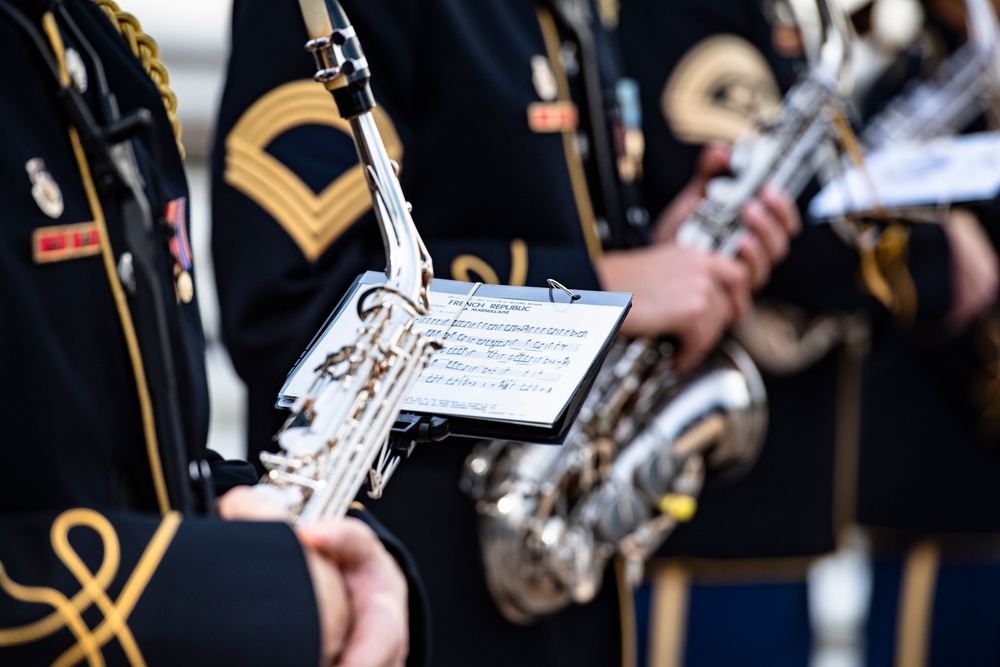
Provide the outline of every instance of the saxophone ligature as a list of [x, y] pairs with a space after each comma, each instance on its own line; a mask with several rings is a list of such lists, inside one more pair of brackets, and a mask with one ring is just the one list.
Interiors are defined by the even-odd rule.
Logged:
[[418, 233], [402, 190], [371, 113], [376, 105], [369, 86], [370, 70], [353, 28], [337, 1], [328, 6], [325, 0], [299, 0], [310, 39], [305, 47], [315, 55], [318, 69], [314, 77], [331, 91], [340, 115], [348, 121], [365, 174], [386, 253], [386, 283], [363, 294], [357, 306], [362, 323], [356, 343], [330, 353], [317, 370], [311, 388], [293, 404], [290, 416], [276, 437], [280, 450], [277, 454], [262, 453], [261, 459], [267, 471], [259, 487], [287, 508], [295, 522], [307, 522], [324, 516], [343, 516], [366, 480], [370, 495], [378, 496], [401, 459], [386, 447], [403, 402], [440, 342], [413, 330], [418, 317], [431, 311], [428, 292], [433, 273], [431, 259]]
[[[675, 372], [670, 341], [642, 338], [616, 341], [562, 446], [490, 441], [482, 443], [468, 456], [462, 481], [479, 514], [480, 543], [488, 587], [501, 613], [514, 623], [528, 623], [573, 603], [587, 603], [597, 594], [607, 563], [618, 556], [624, 560], [628, 577], [637, 582], [643, 564], [679, 523], [692, 515], [707, 472], [737, 475], [754, 462], [766, 429], [766, 400], [762, 379], [746, 351], [728, 339], [694, 372], [681, 378]], [[827, 28], [821, 57], [787, 95], [777, 116], [737, 143], [733, 156], [733, 178], [713, 180], [703, 201], [679, 232], [679, 242], [733, 255], [745, 231], [739, 219], [739, 208], [769, 182], [792, 193], [806, 184], [801, 174], [820, 168], [814, 159], [821, 144], [832, 140], [831, 115], [843, 92], [850, 32], [845, 17], [818, 0]]]

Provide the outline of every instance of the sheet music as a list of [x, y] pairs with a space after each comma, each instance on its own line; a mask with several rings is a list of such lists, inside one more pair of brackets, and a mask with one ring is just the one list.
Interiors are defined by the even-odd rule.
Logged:
[[1000, 192], [1000, 134], [991, 132], [938, 139], [926, 142], [901, 144], [875, 151], [865, 159], [868, 178], [859, 169], [852, 169], [829, 183], [810, 203], [809, 213], [820, 220], [853, 212], [867, 212], [876, 206], [888, 210], [990, 200]]
[[[572, 302], [564, 293], [540, 288], [505, 288], [501, 286], [484, 286], [462, 307], [467, 295], [456, 292], [470, 285], [453, 281], [435, 281], [431, 294], [432, 314], [419, 318], [415, 327], [430, 336], [443, 339], [443, 348], [436, 353], [404, 403], [404, 411], [533, 425], [551, 425], [558, 419], [610, 338], [614, 336], [630, 302], [630, 295], [618, 295], [601, 303]], [[283, 405], [308, 390], [313, 374], [327, 354], [353, 342], [360, 324], [355, 305], [363, 289], [357, 289], [319, 340], [313, 344], [282, 392]], [[522, 296], [530, 290], [553, 300], [541, 300], [495, 296], [505, 290]]]

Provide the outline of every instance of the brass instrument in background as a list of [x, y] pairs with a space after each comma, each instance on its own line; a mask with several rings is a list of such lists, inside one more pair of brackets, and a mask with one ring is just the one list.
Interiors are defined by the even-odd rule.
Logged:
[[967, 33], [967, 41], [941, 64], [929, 79], [913, 83], [895, 98], [866, 125], [859, 138], [862, 148], [867, 151], [902, 141], [918, 141], [956, 134], [970, 124], [977, 116], [985, 111], [999, 112], [996, 106], [1000, 77], [997, 66], [998, 32], [997, 18], [990, 0], [965, 0]]
[[[630, 580], [637, 581], [643, 564], [679, 522], [691, 517], [707, 471], [739, 472], [755, 460], [766, 429], [766, 404], [762, 380], [748, 355], [732, 341], [725, 341], [695, 373], [679, 378], [673, 369], [671, 344], [664, 340], [639, 339], [616, 342], [562, 447], [495, 441], [481, 443], [468, 458], [462, 484], [476, 504], [487, 584], [502, 614], [513, 622], [526, 623], [573, 603], [586, 603], [597, 594], [607, 562], [617, 555], [625, 559]], [[739, 208], [769, 182], [795, 195], [820, 165], [816, 160], [820, 147], [833, 141], [831, 118], [842, 94], [851, 35], [844, 15], [819, 0], [826, 30], [820, 56], [802, 80], [788, 92], [776, 117], [760, 124], [733, 147], [732, 178], [715, 178], [700, 206], [678, 232], [678, 242], [732, 255], [746, 231], [739, 220]]]
[[428, 292], [433, 273], [431, 260], [410, 215], [409, 208], [370, 111], [376, 106], [369, 87], [369, 68], [354, 31], [338, 2], [333, 2], [332, 15], [324, 0], [299, 0], [310, 38], [306, 48], [315, 54], [319, 69], [314, 77], [331, 91], [341, 116], [348, 120], [367, 180], [386, 251], [387, 282], [363, 295], [358, 306], [363, 323], [355, 344], [331, 353], [319, 369], [308, 393], [297, 400], [287, 421], [278, 434], [279, 454], [262, 453], [261, 459], [268, 471], [258, 488], [273, 496], [290, 511], [295, 522], [307, 522], [323, 516], [343, 516], [367, 478], [372, 496], [377, 496], [400, 460], [387, 449], [388, 437], [408, 393], [440, 343], [413, 330], [417, 317], [430, 311]]

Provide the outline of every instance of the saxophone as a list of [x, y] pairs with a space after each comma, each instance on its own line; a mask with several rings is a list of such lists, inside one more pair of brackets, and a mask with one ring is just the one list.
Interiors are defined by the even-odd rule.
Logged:
[[[763, 382], [748, 354], [728, 339], [693, 373], [681, 378], [674, 371], [670, 341], [641, 338], [615, 342], [562, 447], [491, 440], [477, 445], [466, 461], [461, 485], [475, 502], [487, 585], [501, 613], [513, 623], [528, 623], [572, 603], [587, 603], [597, 594], [606, 565], [613, 557], [623, 557], [628, 578], [637, 582], [644, 562], [680, 522], [691, 518], [707, 472], [737, 475], [753, 463], [766, 431], [766, 401]], [[778, 115], [738, 142], [733, 153], [734, 178], [715, 179], [694, 214], [679, 228], [678, 242], [733, 255], [746, 231], [739, 221], [739, 208], [768, 182], [794, 193], [808, 182], [801, 175], [819, 168], [814, 160], [820, 146], [832, 139], [831, 114], [840, 97], [847, 64], [849, 31], [845, 17], [818, 0], [827, 29], [820, 58], [786, 96]]]
[[342, 117], [349, 122], [367, 181], [386, 251], [387, 283], [364, 294], [357, 307], [363, 323], [355, 344], [330, 353], [317, 370], [311, 388], [293, 404], [291, 414], [277, 435], [280, 452], [260, 454], [267, 471], [257, 488], [287, 509], [295, 522], [308, 522], [324, 516], [343, 516], [366, 479], [372, 496], [378, 496], [401, 459], [387, 448], [388, 438], [405, 398], [440, 343], [414, 330], [416, 318], [430, 311], [428, 292], [433, 273], [432, 263], [412, 219], [395, 172], [372, 117], [375, 102], [369, 87], [370, 72], [354, 30], [337, 1], [329, 9], [324, 0], [299, 0], [310, 38], [305, 47], [315, 55], [318, 69], [314, 78], [330, 89]]
[[920, 82], [914, 82], [888, 104], [864, 129], [859, 138], [862, 147], [867, 151], [897, 142], [926, 140], [958, 133], [988, 107], [991, 101], [995, 104], [998, 81], [997, 63], [998, 33], [997, 19], [990, 0], [965, 0], [968, 41], [941, 63], [930, 78]]

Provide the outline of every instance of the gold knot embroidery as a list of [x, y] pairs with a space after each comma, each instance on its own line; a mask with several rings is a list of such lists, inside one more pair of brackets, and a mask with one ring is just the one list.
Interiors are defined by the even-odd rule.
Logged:
[[[26, 585], [14, 582], [0, 562], [0, 589], [12, 598], [23, 602], [51, 606], [54, 611], [41, 619], [21, 627], [0, 629], [0, 647], [26, 644], [42, 640], [66, 627], [77, 641], [53, 662], [53, 667], [68, 667], [84, 660], [93, 667], [103, 667], [104, 663], [101, 647], [116, 638], [133, 666], [144, 666], [145, 662], [137, 643], [127, 624], [127, 620], [156, 570], [181, 521], [180, 514], [172, 513], [164, 517], [116, 601], [107, 593], [119, 570], [121, 550], [117, 534], [109, 520], [96, 511], [79, 508], [61, 513], [52, 524], [50, 538], [53, 551], [80, 584], [80, 590], [71, 597], [51, 587]], [[69, 533], [76, 528], [90, 529], [98, 535], [103, 546], [103, 559], [97, 571], [93, 573], [69, 542]], [[83, 613], [91, 607], [99, 608], [105, 619], [95, 628], [89, 628], [83, 619]]]

